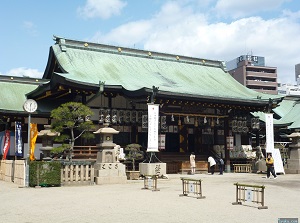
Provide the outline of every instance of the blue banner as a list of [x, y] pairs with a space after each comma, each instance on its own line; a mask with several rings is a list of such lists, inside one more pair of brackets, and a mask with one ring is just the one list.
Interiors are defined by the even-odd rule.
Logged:
[[15, 122], [15, 149], [16, 147], [15, 155], [18, 156], [22, 157], [23, 156], [22, 143], [23, 145], [22, 140], [22, 127], [21, 122]]

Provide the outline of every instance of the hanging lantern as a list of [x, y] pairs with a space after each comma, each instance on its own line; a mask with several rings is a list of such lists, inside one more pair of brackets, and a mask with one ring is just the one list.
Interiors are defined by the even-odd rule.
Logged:
[[148, 115], [142, 115], [142, 128], [148, 128]]
[[99, 124], [103, 124], [104, 122], [104, 113], [103, 115], [104, 110], [102, 109], [100, 109], [99, 112]]
[[111, 122], [110, 118], [110, 114], [107, 114], [105, 118], [105, 123], [110, 123]]
[[115, 109], [112, 110], [112, 115], [111, 122], [114, 124], [118, 123], [117, 122], [117, 110]]

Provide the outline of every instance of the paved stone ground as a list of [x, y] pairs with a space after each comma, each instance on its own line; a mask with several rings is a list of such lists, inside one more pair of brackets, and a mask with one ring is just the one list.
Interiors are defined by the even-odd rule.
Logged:
[[[276, 179], [266, 179], [264, 174], [230, 173], [226, 173], [222, 175], [197, 174], [192, 176], [176, 174], [169, 175], [169, 179], [158, 179], [158, 186], [161, 191], [142, 190], [143, 180], [130, 181], [126, 184], [118, 185], [102, 185], [67, 187], [35, 188], [20, 188], [12, 183], [0, 181], [0, 222], [10, 223], [19, 222], [24, 223], [47, 222], [80, 222], [84, 223], [97, 222], [133, 223], [138, 222], [150, 223], [157, 222], [179, 223], [184, 222], [226, 222], [230, 223], [253, 222], [273, 223], [278, 222], [278, 218], [300, 218], [300, 175], [281, 175]], [[235, 200], [235, 182], [266, 186], [265, 193], [265, 204], [269, 209], [258, 210], [258, 204], [248, 203], [241, 205], [231, 205]], [[203, 179], [202, 188], [205, 199], [196, 199], [192, 197], [179, 197], [182, 192], [182, 183], [180, 179], [182, 176]]]

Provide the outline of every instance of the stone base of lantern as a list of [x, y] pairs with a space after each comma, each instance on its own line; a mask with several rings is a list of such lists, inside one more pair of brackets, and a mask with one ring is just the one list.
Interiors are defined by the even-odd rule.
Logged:
[[290, 155], [290, 159], [288, 159], [287, 164], [287, 168], [285, 170], [286, 173], [289, 174], [300, 174], [300, 149], [298, 148], [291, 148]]
[[97, 163], [94, 165], [95, 171], [95, 183], [98, 184], [123, 184], [127, 182], [127, 178], [125, 169], [125, 165], [120, 163]]
[[139, 163], [139, 170], [141, 175], [150, 175], [165, 176], [166, 174], [166, 163]]

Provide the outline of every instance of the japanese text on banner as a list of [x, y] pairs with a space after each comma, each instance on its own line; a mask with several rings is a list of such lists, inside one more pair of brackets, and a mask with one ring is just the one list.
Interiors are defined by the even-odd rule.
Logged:
[[159, 115], [159, 105], [157, 104], [148, 104], [148, 145], [147, 152], [158, 152], [158, 133]]

